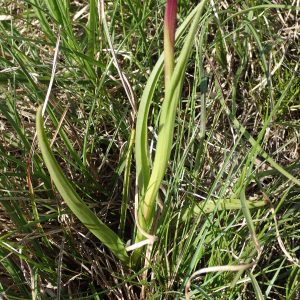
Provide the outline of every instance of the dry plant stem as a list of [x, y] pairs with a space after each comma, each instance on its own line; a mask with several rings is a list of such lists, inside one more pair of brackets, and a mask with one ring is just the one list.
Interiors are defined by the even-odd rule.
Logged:
[[68, 104], [65, 109], [61, 117], [58, 125], [56, 130], [55, 131], [55, 132], [50, 145], [50, 148], [52, 148], [53, 144], [60, 129], [64, 120], [68, 110], [70, 106], [70, 104]]
[[[48, 92], [43, 94], [45, 94], [45, 99], [43, 109], [43, 115], [44, 115], [48, 101], [62, 114], [64, 114], [64, 111], [60, 108], [56, 102], [51, 96], [51, 91], [55, 75], [57, 62], [57, 59], [59, 48], [61, 33], [61, 26], [60, 26], [54, 55], [51, 76], [49, 84], [47, 91]], [[65, 120], [71, 129], [82, 151], [83, 149], [83, 145], [81, 139], [78, 135], [77, 131], [74, 127], [73, 125], [67, 117], [65, 117]], [[33, 75], [29, 73], [37, 86], [42, 90], [46, 89], [45, 88], [44, 85], [39, 82]], [[92, 165], [90, 166], [91, 170], [94, 176], [96, 176], [97, 172], [96, 168]], [[89, 167], [90, 158], [90, 154], [86, 152], [86, 162]], [[35, 142], [36, 135], [35, 133], [35, 137], [34, 140]], [[66, 131], [69, 135], [70, 135], [68, 131]]]
[[47, 106], [51, 91], [55, 75], [57, 63], [57, 58], [59, 47], [60, 40], [62, 28], [60, 24], [59, 31], [54, 56], [52, 68], [51, 76], [48, 89], [47, 92], [44, 104], [42, 111], [42, 116], [44, 116]]
[[[50, 96], [51, 90], [53, 83], [55, 75], [56, 68], [57, 62], [57, 57], [59, 49], [60, 40], [61, 36], [61, 26], [60, 26], [58, 34], [56, 46], [54, 56], [52, 69], [51, 76], [50, 80], [49, 85], [45, 99], [44, 106], [42, 112], [42, 116], [44, 116], [45, 110]], [[29, 187], [29, 189], [32, 188], [32, 185], [30, 177], [29, 170], [31, 158], [32, 153], [34, 153], [34, 148], [37, 135], [36, 131], [35, 134], [30, 151], [30, 152], [27, 165], [27, 179]]]
[[[53, 144], [60, 129], [64, 119], [65, 119], [66, 114], [70, 106], [70, 104], [68, 104], [62, 115], [56, 130], [50, 144], [50, 148], [52, 148]], [[55, 189], [52, 177], [50, 175], [51, 179], [51, 184], [53, 192], [56, 198], [57, 204], [58, 209], [61, 214], [61, 209], [59, 203], [59, 202], [55, 194]]]
[[[278, 63], [272, 70], [270, 73], [271, 76], [274, 75], [277, 70], [282, 64], [283, 63], [285, 58], [286, 58], [285, 54], [287, 51], [289, 44], [287, 44], [285, 48], [284, 45], [281, 45], [283, 53], [283, 55]], [[259, 88], [263, 88], [267, 83], [267, 78], [264, 78], [261, 82], [254, 87], [251, 91], [252, 92]]]
[[[156, 237], [155, 234], [160, 216], [162, 208], [159, 204], [159, 207], [155, 214], [155, 215], [151, 229], [151, 230], [150, 234], [154, 237]], [[145, 259], [144, 268], [147, 268], [149, 265], [150, 260], [152, 251], [153, 249], [153, 242], [149, 242], [147, 246], [146, 251]], [[141, 299], [145, 299], [145, 285], [143, 285], [141, 295]], [[143, 273], [142, 278], [142, 280], [146, 280], [148, 269]], [[157, 239], [158, 241], [158, 238]]]
[[[227, 66], [228, 74], [229, 79], [231, 76], [231, 59], [232, 55], [229, 50], [226, 39], [224, 37], [224, 43], [226, 50], [226, 56], [228, 67]], [[224, 36], [227, 34], [224, 31], [218, 15], [218, 13], [215, 6], [214, 0], [210, 0], [210, 3], [213, 9], [213, 12], [216, 18], [217, 22], [219, 26], [220, 31], [223, 37]]]
[[188, 292], [189, 289], [191, 284], [191, 280], [195, 277], [201, 274], [206, 273], [216, 272], [229, 271], [233, 271], [231, 272], [245, 270], [252, 267], [257, 263], [259, 259], [261, 254], [261, 250], [260, 249], [257, 257], [256, 260], [249, 264], [240, 265], [236, 266], [219, 266], [204, 268], [197, 271], [192, 274], [187, 283], [185, 288], [185, 292], [186, 300], [190, 300], [190, 298]]
[[59, 254], [59, 259], [57, 273], [57, 279], [58, 277], [57, 284], [57, 300], [60, 300], [61, 294], [61, 286], [62, 280], [61, 282], [62, 272], [62, 268], [63, 258], [64, 248], [66, 237], [64, 233], [61, 244], [61, 246]]
[[300, 268], [300, 265], [298, 264], [298, 260], [294, 259], [286, 249], [282, 240], [279, 232], [277, 219], [274, 207], [272, 203], [265, 193], [263, 192], [264, 197], [267, 199], [269, 206], [270, 204], [270, 209], [273, 215], [273, 217], [275, 225], [276, 234], [278, 242], [279, 245], [281, 249], [286, 256], [289, 261], [294, 264], [298, 267]]
[[121, 70], [117, 60], [111, 40], [109, 31], [105, 15], [104, 6], [104, 1], [102, 0], [98, 0], [98, 3], [99, 15], [101, 18], [103, 23], [106, 36], [110, 49], [110, 51], [112, 55], [115, 67], [116, 67], [120, 77], [122, 83], [129, 101], [135, 113], [135, 117], [138, 114], [135, 103], [135, 98], [134, 93], [128, 80]]

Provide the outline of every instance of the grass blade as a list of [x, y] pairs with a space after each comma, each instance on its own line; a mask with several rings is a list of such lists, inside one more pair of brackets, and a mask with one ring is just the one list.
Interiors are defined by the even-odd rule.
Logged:
[[95, 47], [95, 40], [96, 22], [96, 4], [95, 0], [91, 0], [90, 3], [90, 12], [88, 28], [88, 37], [87, 52], [87, 56], [91, 57], [92, 58], [94, 57]]
[[128, 150], [127, 154], [126, 163], [124, 175], [123, 190], [123, 194], [121, 211], [120, 228], [120, 232], [119, 236], [123, 239], [124, 238], [125, 226], [127, 207], [129, 191], [130, 172], [131, 166], [132, 152], [134, 143], [135, 135], [135, 128], [132, 128], [132, 129], [129, 142]]

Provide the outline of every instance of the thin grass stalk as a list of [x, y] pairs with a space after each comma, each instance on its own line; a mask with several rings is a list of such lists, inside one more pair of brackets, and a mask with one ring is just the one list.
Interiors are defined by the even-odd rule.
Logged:
[[[199, 144], [199, 148], [196, 155], [194, 171], [194, 177], [197, 178], [199, 174], [200, 170], [202, 154], [203, 154], [205, 136], [206, 122], [206, 99], [207, 83], [207, 79], [206, 75], [204, 71], [202, 56], [203, 55], [202, 46], [203, 42], [204, 34], [201, 34], [199, 41], [199, 51], [197, 57], [198, 62], [199, 66], [199, 77], [201, 80], [201, 118], [200, 129]], [[197, 188], [197, 180], [195, 183], [195, 191]], [[207, 24], [206, 23], [204, 27], [205, 29]]]
[[[276, 169], [283, 175], [300, 186], [300, 181], [293, 176], [288, 173], [285, 169], [280, 166], [265, 152], [259, 144], [260, 139], [261, 140], [264, 133], [276, 111], [280, 104], [291, 87], [294, 79], [296, 78], [294, 73], [290, 81], [287, 85], [280, 98], [277, 102], [273, 110], [270, 114], [261, 131], [258, 137], [258, 139], [256, 142], [254, 139], [239, 122], [229, 109], [225, 101], [226, 101], [221, 85], [218, 74], [217, 74], [215, 69], [208, 57], [208, 59], [210, 64], [216, 77], [216, 88], [221, 91], [222, 97], [219, 98], [221, 103], [225, 108], [227, 114], [234, 125], [236, 130], [238, 131], [246, 137], [253, 147], [251, 152], [246, 163], [245, 167], [246, 169], [250, 162], [254, 160], [257, 154], [259, 153]], [[237, 185], [241, 190], [242, 186], [241, 183], [243, 178], [241, 176]], [[298, 63], [296, 67], [298, 69]]]
[[130, 175], [131, 164], [132, 156], [132, 152], [134, 143], [135, 135], [135, 128], [132, 128], [130, 136], [128, 149], [124, 174], [123, 191], [122, 202], [121, 211], [120, 226], [119, 235], [122, 240], [124, 237], [125, 228], [126, 216], [128, 200], [129, 193]]
[[[4, 248], [0, 247], [0, 259], [1, 263], [11, 277], [18, 288], [23, 294], [23, 295], [29, 299], [30, 299], [30, 295], [27, 288], [25, 287], [24, 283], [25, 279], [21, 271], [12, 258], [8, 256], [7, 252]], [[3, 289], [4, 291], [4, 296], [7, 292], [8, 295], [8, 293], [7, 289]]]
[[131, 0], [128, 0], [127, 3], [129, 7], [133, 17], [136, 23], [138, 24], [138, 28], [140, 32], [143, 43], [143, 44], [145, 48], [143, 52], [147, 54], [148, 55], [148, 59], [151, 71], [152, 69], [152, 59], [147, 48], [148, 48], [148, 45], [145, 33], [142, 28], [141, 23], [139, 20]]

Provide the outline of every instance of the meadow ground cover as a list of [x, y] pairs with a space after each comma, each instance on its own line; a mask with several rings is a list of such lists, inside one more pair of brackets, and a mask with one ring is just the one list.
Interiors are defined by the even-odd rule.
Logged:
[[10, 2], [4, 0], [0, 5], [0, 219], [0, 297], [7, 299], [300, 299], [299, 238], [299, 191], [300, 187], [299, 138], [299, 3], [295, 1], [163, 1], [144, 0], [88, 1], [26, 0]]

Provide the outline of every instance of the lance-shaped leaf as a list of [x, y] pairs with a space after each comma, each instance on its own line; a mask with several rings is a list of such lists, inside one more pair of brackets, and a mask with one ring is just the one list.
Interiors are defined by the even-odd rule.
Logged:
[[36, 123], [37, 135], [44, 161], [55, 184], [59, 192], [64, 200], [72, 211], [85, 226], [105, 245], [126, 265], [129, 265], [129, 258], [127, 253], [125, 250], [125, 245], [115, 232], [114, 232], [101, 221], [88, 207], [82, 200], [73, 188], [61, 170], [49, 146], [43, 125], [42, 106], [40, 106], [37, 112]]
[[[164, 58], [164, 53], [162, 53], [153, 70], [151, 73], [146, 85], [140, 102], [136, 126], [135, 156], [136, 160], [136, 170], [138, 178], [138, 183], [140, 199], [142, 200], [149, 186], [150, 174], [150, 165], [147, 150], [148, 146], [147, 127], [147, 123], [150, 106], [159, 78], [159, 77], [163, 70]], [[202, 12], [206, 0], [204, 0], [195, 7], [177, 30], [175, 36], [175, 44], [179, 42], [180, 38], [186, 30], [199, 11], [200, 10]], [[142, 205], [140, 205], [139, 216], [139, 221], [141, 226], [146, 229], [147, 225], [144, 218], [142, 210]], [[142, 252], [142, 248], [141, 248], [134, 251], [133, 258], [133, 264], [136, 264]], [[144, 239], [143, 235], [138, 231], [135, 241], [136, 243]], [[198, 24], [199, 16], [196, 17]], [[191, 37], [190, 44], [193, 40], [193, 37]], [[164, 169], [163, 173], [165, 173]]]
[[[212, 212], [215, 210], [216, 204], [215, 202], [211, 201], [204, 203], [206, 202], [196, 204], [192, 204], [191, 207], [184, 207], [181, 212], [179, 222], [184, 222], [187, 218], [191, 218], [196, 217], [200, 214], [203, 213], [207, 214]], [[237, 209], [241, 209], [243, 204], [241, 200], [239, 199], [221, 199], [217, 208], [218, 211]], [[267, 205], [267, 201], [256, 201], [246, 200], [244, 203], [248, 209], [261, 207]], [[177, 222], [176, 218], [173, 220]]]
[[[138, 183], [140, 196], [141, 195], [145, 194], [149, 182], [150, 176], [150, 165], [147, 150], [148, 145], [147, 130], [147, 123], [150, 106], [154, 93], [157, 84], [160, 76], [163, 70], [164, 58], [164, 53], [162, 53], [157, 62], [153, 70], [150, 75], [141, 98], [136, 125], [135, 155], [136, 165], [136, 169], [138, 177]], [[178, 43], [181, 37], [190, 24], [192, 20], [202, 4], [201, 3], [196, 7], [192, 11], [180, 26], [176, 32], [175, 37], [175, 43]]]
[[204, 8], [205, 0], [204, 0], [198, 11], [192, 24], [181, 52], [176, 66], [165, 94], [165, 99], [161, 111], [158, 139], [156, 149], [156, 153], [152, 172], [146, 193], [144, 198], [143, 213], [146, 222], [149, 222], [152, 218], [154, 214], [154, 207], [156, 196], [162, 181], [165, 174], [172, 147], [176, 110], [182, 89], [183, 82], [188, 61], [191, 52], [194, 39], [198, 27], [198, 23]]
[[[203, 0], [199, 5], [195, 17], [188, 34], [172, 76], [165, 95], [165, 99], [162, 106], [161, 113], [158, 138], [154, 163], [152, 172], [145, 194], [141, 196], [143, 200], [142, 209], [139, 215], [139, 220], [143, 228], [147, 231], [150, 229], [154, 214], [154, 206], [156, 197], [161, 183], [165, 174], [172, 147], [176, 109], [181, 93], [183, 82], [188, 61], [191, 52], [194, 39], [198, 27], [198, 23], [202, 14], [206, 0]], [[143, 240], [143, 236], [138, 231], [136, 242]]]

